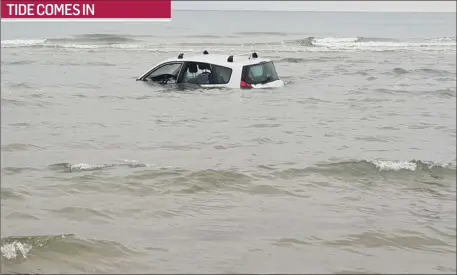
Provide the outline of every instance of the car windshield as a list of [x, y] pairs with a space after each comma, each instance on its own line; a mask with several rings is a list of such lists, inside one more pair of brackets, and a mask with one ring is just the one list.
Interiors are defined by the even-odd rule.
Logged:
[[177, 75], [182, 64], [180, 63], [171, 63], [163, 65], [151, 73], [149, 77], [153, 77], [166, 74]]
[[243, 72], [244, 70], [243, 77], [244, 81], [250, 84], [263, 84], [274, 81], [279, 80], [274, 64], [270, 61], [271, 62], [266, 62], [253, 65], [245, 66]]

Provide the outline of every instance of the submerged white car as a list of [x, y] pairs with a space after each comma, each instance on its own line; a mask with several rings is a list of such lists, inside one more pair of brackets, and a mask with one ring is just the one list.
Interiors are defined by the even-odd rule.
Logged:
[[204, 51], [203, 54], [197, 55], [186, 56], [182, 53], [176, 58], [168, 59], [158, 64], [137, 78], [138, 81], [150, 81], [162, 84], [166, 84], [170, 83], [177, 84], [195, 84], [204, 87], [214, 87], [237, 88], [247, 89], [252, 88], [274, 88], [284, 86], [284, 82], [278, 77], [274, 64], [271, 60], [258, 57], [257, 53], [253, 53], [248, 56], [220, 55], [213, 55], [208, 53], [208, 51]]

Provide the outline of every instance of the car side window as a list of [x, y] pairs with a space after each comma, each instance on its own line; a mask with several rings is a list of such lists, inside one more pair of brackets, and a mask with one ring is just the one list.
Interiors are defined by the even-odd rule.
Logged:
[[211, 84], [227, 84], [230, 80], [232, 73], [232, 69], [230, 68], [225, 67], [216, 65], [213, 65], [212, 76], [212, 80]]
[[210, 80], [212, 72], [211, 64], [205, 63], [193, 62], [189, 62], [186, 67], [183, 74], [182, 81], [183, 83], [198, 84], [211, 84], [211, 80]]
[[222, 66], [206, 63], [193, 62], [189, 62], [185, 68], [182, 79], [182, 83], [201, 84], [225, 84], [229, 83], [232, 73], [232, 69]]
[[151, 73], [148, 77], [151, 78], [155, 77], [160, 75], [169, 74], [177, 76], [182, 65], [182, 63], [170, 63], [162, 66]]

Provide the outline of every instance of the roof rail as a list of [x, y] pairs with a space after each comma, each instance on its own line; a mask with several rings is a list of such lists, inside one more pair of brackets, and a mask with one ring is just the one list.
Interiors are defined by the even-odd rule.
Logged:
[[227, 62], [233, 62], [233, 55], [230, 55], [227, 60]]
[[210, 53], [206, 50], [202, 53], [205, 55], [209, 54]]
[[249, 58], [249, 59], [253, 58], [257, 58], [259, 57], [257, 53], [255, 52], [251, 53], [243, 53], [233, 55], [235, 56], [246, 56], [246, 54]]
[[184, 53], [181, 53], [178, 55], [178, 59], [183, 59]]

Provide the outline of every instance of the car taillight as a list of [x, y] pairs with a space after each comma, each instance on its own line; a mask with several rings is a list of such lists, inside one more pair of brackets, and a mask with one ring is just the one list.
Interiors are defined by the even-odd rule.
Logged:
[[247, 89], [252, 88], [252, 84], [251, 86], [250, 84], [243, 81], [241, 81], [240, 86], [240, 88], [245, 89]]

